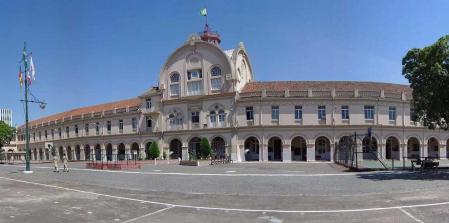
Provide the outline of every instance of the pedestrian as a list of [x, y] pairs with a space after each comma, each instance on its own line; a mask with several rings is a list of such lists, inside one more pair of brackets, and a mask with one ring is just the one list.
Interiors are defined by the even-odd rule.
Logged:
[[54, 160], [53, 158], [54, 164], [54, 172], [58, 172], [59, 173], [58, 163], [58, 159], [57, 155], [54, 155]]
[[64, 152], [63, 157], [63, 163], [64, 167], [63, 171], [65, 172], [69, 172], [68, 165], [68, 161], [67, 156]]

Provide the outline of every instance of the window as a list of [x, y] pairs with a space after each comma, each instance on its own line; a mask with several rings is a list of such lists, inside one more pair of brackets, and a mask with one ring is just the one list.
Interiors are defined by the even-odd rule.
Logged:
[[222, 78], [221, 73], [221, 69], [218, 67], [216, 66], [211, 69], [211, 89], [214, 90], [220, 90], [221, 88], [222, 83], [221, 82]]
[[61, 128], [58, 128], [58, 133], [60, 139], [62, 136], [62, 132]]
[[33, 134], [33, 141], [36, 141], [36, 135], [34, 131]]
[[254, 119], [253, 107], [251, 105], [250, 107], [246, 107], [246, 120], [249, 121], [253, 121]]
[[75, 130], [75, 135], [78, 136], [78, 125], [76, 125], [74, 126]]
[[395, 121], [396, 119], [396, 107], [392, 106], [389, 106], [389, 120], [391, 121]]
[[179, 96], [179, 91], [180, 91], [179, 87], [179, 83], [180, 77], [178, 73], [173, 73], [170, 78], [170, 95], [173, 96]]
[[183, 119], [183, 115], [175, 110], [174, 112], [169, 115], [168, 120], [169, 123], [168, 124], [171, 129], [176, 128], [182, 127]]
[[132, 129], [134, 132], [137, 131], [137, 118], [133, 117], [132, 120]]
[[344, 120], [349, 120], [349, 106], [347, 105], [342, 105], [341, 108], [341, 119]]
[[366, 120], [373, 120], [374, 118], [374, 106], [370, 105], [365, 105], [364, 108], [364, 115]]
[[152, 107], [151, 100], [152, 99], [146, 99], [146, 108], [149, 109]]
[[120, 119], [118, 123], [119, 125], [119, 132], [122, 133], [123, 133], [123, 120]]
[[300, 105], [296, 105], [295, 107], [295, 111], [294, 116], [295, 114], [295, 120], [302, 120], [302, 106]]
[[69, 131], [70, 129], [67, 125], [66, 130], [66, 137], [69, 138]]
[[221, 126], [221, 127], [225, 127], [226, 113], [222, 110], [221, 110], [218, 112], [219, 122]]
[[100, 123], [98, 122], [96, 122], [96, 126], [95, 127], [96, 131], [96, 135], [99, 135], [100, 131]]
[[110, 134], [111, 132], [111, 121], [107, 121], [107, 133]]
[[40, 130], [38, 134], [39, 136], [39, 141], [41, 141], [41, 134]]
[[203, 87], [202, 80], [197, 80], [199, 81], [191, 81], [187, 83], [187, 95], [191, 96], [196, 95], [201, 95], [203, 92]]
[[45, 138], [47, 141], [48, 135], [48, 134], [47, 130], [44, 131]]
[[196, 112], [192, 112], [191, 119], [192, 124], [199, 124], [199, 113], [198, 111]]
[[279, 120], [279, 106], [272, 106], [271, 109], [271, 116], [272, 120]]
[[318, 119], [321, 120], [326, 120], [326, 106], [324, 105], [319, 105], [318, 108]]
[[54, 129], [51, 129], [51, 134], [53, 140], [54, 138]]
[[85, 123], [85, 135], [88, 136], [89, 134], [89, 123]]
[[201, 79], [202, 77], [202, 71], [198, 69], [199, 70], [191, 70], [187, 72], [188, 81], [189, 80]]
[[216, 127], [216, 113], [215, 111], [211, 111], [210, 114], [210, 126], [212, 127]]
[[146, 126], [147, 128], [151, 128], [152, 126], [152, 119], [149, 117], [147, 117], [146, 120]]

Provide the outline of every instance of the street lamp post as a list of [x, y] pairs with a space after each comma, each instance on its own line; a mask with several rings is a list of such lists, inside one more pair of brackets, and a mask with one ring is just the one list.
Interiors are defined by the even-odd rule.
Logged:
[[20, 100], [25, 103], [25, 143], [26, 141], [25, 147], [25, 151], [26, 151], [25, 155], [26, 165], [24, 173], [33, 173], [30, 168], [30, 163], [31, 151], [29, 145], [29, 128], [28, 123], [29, 119], [28, 114], [28, 102], [36, 103], [39, 104], [42, 109], [44, 109], [46, 104], [46, 103], [37, 99], [32, 95], [35, 98], [32, 100], [28, 100], [29, 91], [28, 87], [29, 87], [27, 72], [29, 72], [28, 69], [28, 63], [27, 58], [28, 56], [26, 52], [26, 43], [25, 41], [23, 50], [22, 61], [24, 66], [25, 86], [25, 96], [24, 100]]

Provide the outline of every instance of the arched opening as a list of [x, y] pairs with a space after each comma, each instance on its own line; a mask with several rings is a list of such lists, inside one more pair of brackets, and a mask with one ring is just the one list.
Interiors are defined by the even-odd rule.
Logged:
[[91, 154], [90, 147], [89, 145], [86, 145], [84, 146], [85, 160], [89, 160], [91, 159], [90, 154]]
[[59, 149], [58, 153], [59, 155], [60, 160], [64, 159], [63, 158], [64, 150], [62, 146], [60, 146]]
[[392, 159], [399, 160], [400, 158], [399, 147], [399, 143], [398, 139], [392, 136], [391, 136], [387, 138], [386, 143], [386, 159]]
[[125, 146], [123, 143], [120, 143], [118, 147], [118, 160], [125, 160], [126, 153]]
[[196, 159], [200, 158], [201, 151], [200, 150], [200, 145], [201, 139], [197, 137], [193, 137], [189, 142], [189, 157], [192, 159]]
[[101, 147], [98, 143], [95, 147], [95, 160], [99, 161], [102, 160]]
[[282, 161], [282, 140], [278, 137], [273, 137], [269, 139], [268, 144], [268, 160], [271, 161]]
[[306, 140], [302, 137], [299, 136], [294, 138], [293, 139], [291, 142], [291, 157], [292, 161], [307, 161], [307, 147]]
[[35, 147], [33, 150], [34, 157], [33, 155], [35, 161], [36, 160], [38, 159], [37, 154], [37, 150]]
[[131, 146], [131, 150], [132, 158], [133, 160], [138, 159], [139, 156], [140, 158], [140, 152], [138, 143], [133, 143]]
[[212, 148], [214, 152], [216, 158], [226, 158], [225, 145], [225, 140], [223, 138], [219, 137], [216, 137], [212, 139]]
[[259, 142], [257, 138], [255, 137], [250, 137], [246, 139], [244, 145], [245, 161], [259, 161]]
[[147, 144], [146, 142], [145, 149], [146, 159], [149, 160], [150, 158], [149, 149], [152, 143], [153, 142], [148, 142]]
[[354, 159], [354, 152], [356, 145], [355, 146], [353, 137], [349, 136], [342, 136], [339, 141], [337, 147], [336, 155], [335, 159], [347, 165], [351, 165]]
[[330, 161], [330, 142], [328, 138], [324, 136], [320, 136], [322, 137], [318, 137], [315, 142], [315, 160], [325, 160]]
[[106, 149], [106, 160], [108, 161], [112, 161], [113, 159], [113, 151], [112, 144], [107, 144]]
[[176, 159], [181, 158], [182, 160], [182, 145], [181, 141], [177, 139], [173, 139], [170, 143], [169, 147], [170, 155], [170, 159]]
[[427, 145], [428, 153], [428, 157], [431, 158], [438, 159], [440, 158], [439, 153], [439, 143], [437, 139], [433, 137], [429, 139]]
[[408, 158], [412, 158], [417, 159], [415, 158], [420, 158], [420, 143], [418, 139], [414, 137], [412, 137], [408, 139], [407, 144], [407, 156]]
[[76, 145], [75, 150], [75, 158], [76, 160], [80, 160], [81, 150], [80, 151], [80, 146], [78, 145]]
[[44, 154], [42, 148], [39, 148], [39, 158], [40, 160], [44, 160], [44, 156], [43, 158]]
[[377, 139], [374, 137], [370, 137], [366, 136], [362, 141], [363, 159], [370, 160], [377, 159], [378, 157], [378, 148]]
[[67, 148], [67, 152], [66, 156], [67, 154], [67, 159], [70, 160], [72, 160], [73, 159], [72, 154], [72, 150], [70, 146], [68, 146]]

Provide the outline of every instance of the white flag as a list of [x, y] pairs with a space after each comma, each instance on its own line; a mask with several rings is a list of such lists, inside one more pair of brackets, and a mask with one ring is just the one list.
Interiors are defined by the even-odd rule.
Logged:
[[35, 67], [31, 56], [30, 59], [30, 72], [33, 80], [35, 80]]

